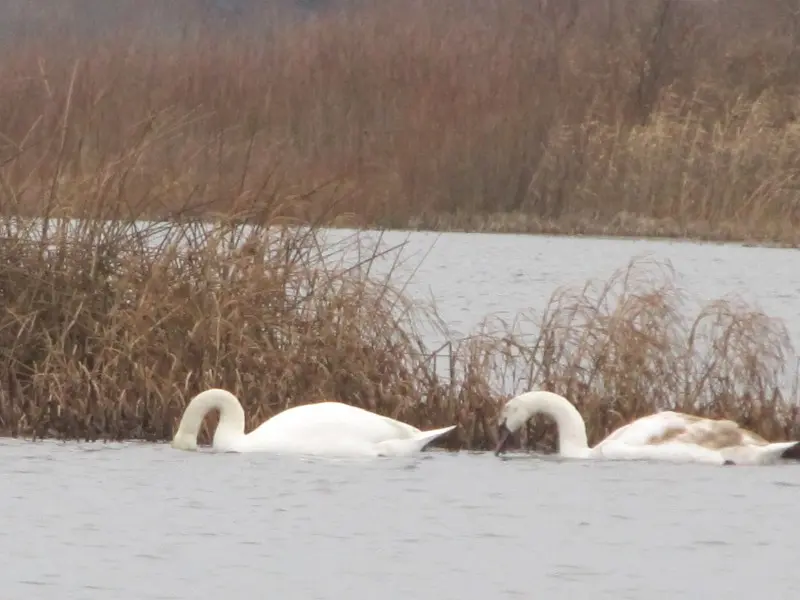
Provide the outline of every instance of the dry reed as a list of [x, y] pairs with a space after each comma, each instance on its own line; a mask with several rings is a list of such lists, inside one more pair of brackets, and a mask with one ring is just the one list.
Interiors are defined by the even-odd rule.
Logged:
[[[642, 47], [642, 22], [668, 23], [686, 10], [716, 15], [723, 8], [612, 0], [604, 6], [625, 16], [604, 29], [583, 2], [484, 3], [352, 2], [347, 10], [281, 17], [280, 26], [259, 30], [258, 13], [246, 15], [249, 26], [188, 19], [198, 2], [138, 3], [137, 20], [162, 23], [157, 36], [130, 16], [133, 5], [121, 1], [107, 18], [122, 23], [77, 35], [73, 29], [14, 28], [0, 68], [0, 211], [5, 236], [0, 242], [0, 349], [0, 434], [69, 439], [169, 439], [189, 396], [212, 385], [228, 388], [243, 400], [249, 428], [288, 406], [323, 399], [339, 399], [427, 427], [458, 423], [448, 447], [484, 449], [493, 445], [496, 407], [511, 393], [539, 385], [565, 394], [580, 406], [593, 441], [627, 420], [665, 406], [734, 419], [770, 438], [800, 436], [791, 347], [779, 323], [731, 299], [712, 302], [692, 321], [668, 271], [654, 279], [648, 265], [635, 262], [602, 286], [557, 291], [544, 315], [509, 325], [490, 320], [475, 336], [453, 342], [453, 380], [441, 377], [419, 330], [438, 323], [436, 315], [406, 298], [394, 273], [378, 278], [372, 269], [378, 250], [365, 248], [356, 266], [334, 262], [322, 226], [333, 223], [473, 223], [486, 229], [488, 214], [499, 213], [516, 229], [591, 232], [594, 226], [622, 233], [652, 233], [672, 222], [672, 233], [792, 241], [797, 229], [795, 124], [787, 117], [764, 121], [768, 98], [790, 104], [791, 68], [754, 96], [724, 68], [709, 80], [731, 39], [718, 33], [679, 48], [654, 31]], [[663, 81], [641, 70], [654, 46], [672, 75]], [[743, 28], [739, 42], [757, 40], [772, 22], [764, 18]], [[552, 446], [552, 432], [537, 424], [532, 439], [542, 447]], [[29, 3], [12, 3], [18, 24], [32, 18]], [[772, 60], [786, 38], [773, 35], [762, 62]], [[65, 24], [80, 3], [63, 0], [59, 5]], [[169, 31], [169, 15], [191, 24]], [[344, 244], [351, 250], [363, 243], [357, 235]], [[533, 323], [533, 337], [516, 326]]]
[[[500, 0], [493, 2], [400, 0], [254, 1], [183, 0], [174, 2], [44, 0], [36, 3], [11, 2], [2, 9], [4, 59], [0, 68], [0, 156], [12, 185], [25, 185], [16, 199], [20, 212], [41, 214], [42, 188], [56, 170], [96, 168], [124, 153], [130, 139], [154, 131], [170, 142], [137, 166], [137, 184], [170, 187], [175, 198], [164, 207], [141, 192], [141, 209], [156, 218], [189, 204], [195, 212], [230, 211], [228, 185], [258, 186], [265, 164], [272, 170], [270, 181], [299, 193], [281, 209], [286, 216], [315, 221], [328, 209], [327, 222], [398, 227], [686, 237], [797, 244], [799, 235], [800, 128], [797, 124], [800, 24], [792, 0], [728, 0], [720, 3], [679, 0]], [[210, 168], [222, 187], [213, 197], [195, 198], [191, 190], [208, 182]], [[313, 189], [329, 191], [333, 181], [341, 199], [334, 208]], [[224, 176], [212, 171], [222, 157]], [[246, 156], [247, 171], [234, 170]]]

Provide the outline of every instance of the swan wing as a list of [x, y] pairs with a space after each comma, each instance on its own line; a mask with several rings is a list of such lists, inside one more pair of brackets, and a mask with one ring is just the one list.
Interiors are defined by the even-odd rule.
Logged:
[[654, 446], [679, 444], [698, 446], [715, 451], [730, 447], [753, 446], [766, 446], [768, 442], [756, 434], [741, 427], [733, 421], [711, 419], [670, 411], [663, 411], [639, 419], [614, 431], [602, 443], [622, 443], [632, 446]]

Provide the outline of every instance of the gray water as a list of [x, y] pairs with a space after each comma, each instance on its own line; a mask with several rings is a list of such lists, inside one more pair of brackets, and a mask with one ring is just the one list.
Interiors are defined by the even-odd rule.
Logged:
[[[672, 266], [676, 273], [678, 285], [687, 296], [686, 309], [695, 312], [698, 306], [722, 297], [736, 296], [785, 323], [796, 346], [800, 346], [800, 315], [797, 310], [797, 300], [800, 296], [800, 249], [749, 247], [738, 244], [697, 243], [674, 240], [619, 239], [497, 234], [440, 233], [390, 231], [382, 234], [381, 244], [385, 249], [403, 244], [400, 254], [404, 262], [398, 270], [399, 278], [412, 275], [406, 291], [419, 300], [433, 298], [454, 336], [468, 336], [488, 313], [511, 319], [524, 310], [540, 315], [553, 291], [562, 286], [581, 286], [589, 279], [604, 281], [635, 258], [641, 257]], [[331, 230], [326, 238], [334, 242], [356, 234], [351, 230]], [[362, 238], [379, 240], [378, 232], [359, 233]], [[382, 262], [385, 270], [398, 253], [392, 253]]]
[[[268, 456], [178, 452], [164, 445], [90, 445], [0, 440], [0, 596], [3, 600], [267, 598], [296, 599], [390, 599], [610, 598], [791, 598], [800, 593], [800, 539], [793, 525], [800, 488], [800, 468], [784, 466], [758, 468], [568, 461], [529, 457], [502, 460], [486, 454], [432, 452], [414, 460], [327, 461]], [[420, 300], [432, 296], [455, 335], [467, 335], [488, 312], [511, 316], [522, 310], [539, 311], [556, 287], [608, 276], [638, 254], [672, 262], [687, 293], [698, 302], [737, 293], [786, 323], [797, 345], [800, 333], [796, 299], [800, 290], [800, 252], [726, 245], [494, 235], [392, 233], [383, 240], [388, 244], [406, 241], [407, 273], [424, 257], [407, 291]]]
[[793, 524], [800, 487], [800, 468], [785, 466], [755, 468], [573, 461], [523, 457], [504, 460], [485, 454], [431, 452], [418, 458], [369, 461], [332, 461], [270, 456], [178, 452], [164, 445], [90, 445], [8, 442], [1, 445], [0, 543], [3, 599], [151, 600], [225, 598], [440, 600], [444, 599], [559, 598], [791, 598], [800, 593], [800, 539]]

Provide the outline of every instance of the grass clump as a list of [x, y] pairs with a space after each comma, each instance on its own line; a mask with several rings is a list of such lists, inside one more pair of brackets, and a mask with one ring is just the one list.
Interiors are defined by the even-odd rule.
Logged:
[[[366, 276], [366, 268], [376, 255], [370, 253], [358, 264], [331, 266], [324, 258], [331, 249], [318, 246], [320, 231], [253, 226], [231, 246], [238, 230], [224, 220], [212, 228], [189, 227], [189, 223], [160, 227], [149, 224], [135, 231], [110, 221], [95, 221], [74, 232], [64, 220], [48, 233], [46, 246], [35, 242], [31, 231], [5, 240], [0, 251], [0, 290], [4, 305], [0, 323], [0, 345], [4, 353], [0, 375], [0, 431], [5, 434], [66, 439], [169, 439], [189, 397], [208, 387], [225, 387], [241, 397], [250, 427], [295, 404], [333, 398], [424, 425], [431, 417], [419, 401], [438, 392], [440, 386], [425, 364], [404, 299], [395, 294], [388, 281]], [[152, 239], [165, 238], [163, 245], [152, 248]], [[346, 243], [351, 247], [359, 242], [355, 237]]]

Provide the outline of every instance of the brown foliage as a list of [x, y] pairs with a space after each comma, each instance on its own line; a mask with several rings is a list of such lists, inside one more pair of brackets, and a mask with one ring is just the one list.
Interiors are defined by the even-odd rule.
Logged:
[[394, 293], [388, 282], [366, 274], [377, 254], [368, 252], [357, 264], [330, 265], [331, 248], [321, 248], [318, 230], [256, 227], [243, 230], [223, 222], [212, 228], [196, 221], [170, 227], [147, 225], [137, 231], [112, 221], [60, 222], [52, 226], [43, 248], [39, 221], [23, 233], [6, 239], [0, 250], [0, 290], [4, 303], [0, 326], [0, 344], [4, 354], [0, 376], [0, 431], [8, 434], [63, 438], [168, 440], [190, 396], [207, 387], [224, 387], [241, 395], [250, 425], [294, 404], [332, 398], [424, 424], [436, 416], [419, 404], [421, 399], [441, 393], [439, 384], [421, 354], [405, 300]]
[[[329, 0], [303, 11], [292, 1], [87, 2], [45, 0], [37, 4], [14, 2], [4, 7], [4, 58], [0, 67], [0, 155], [7, 179], [17, 188], [17, 211], [41, 214], [44, 186], [56, 171], [92, 172], [124, 159], [132, 139], [161, 140], [127, 185], [142, 185], [137, 201], [151, 217], [189, 206], [197, 213], [230, 209], [230, 188], [253, 190], [279, 183], [288, 190], [326, 190], [335, 181], [340, 199], [327, 221], [414, 227], [679, 236], [797, 243], [800, 220], [796, 198], [800, 175], [798, 106], [800, 20], [790, 0], [737, 0], [698, 2], [683, 0], [503, 0], [488, 2], [400, 0]], [[324, 193], [299, 193], [281, 209], [285, 215], [314, 220], [330, 206]], [[194, 191], [213, 181], [214, 189], [201, 198]], [[157, 202], [144, 191], [160, 186]]]

